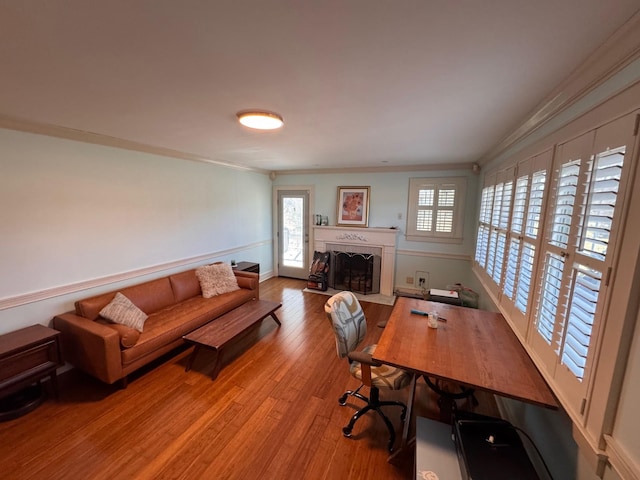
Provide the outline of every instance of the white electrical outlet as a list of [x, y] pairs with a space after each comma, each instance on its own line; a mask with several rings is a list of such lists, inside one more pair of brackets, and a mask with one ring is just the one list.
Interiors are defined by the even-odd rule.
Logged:
[[424, 289], [429, 289], [429, 272], [421, 271], [416, 271], [415, 278], [415, 283], [419, 288]]

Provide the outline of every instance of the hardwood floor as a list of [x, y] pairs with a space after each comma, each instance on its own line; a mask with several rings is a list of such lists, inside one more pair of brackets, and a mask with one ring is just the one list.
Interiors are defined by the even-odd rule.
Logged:
[[[306, 282], [276, 277], [260, 284], [260, 298], [282, 302], [283, 306], [277, 313], [282, 323], [280, 329], [270, 318], [226, 349], [222, 368], [216, 381], [210, 381], [211, 353], [202, 351], [189, 372], [184, 372], [189, 349], [181, 349], [131, 377], [127, 389], [107, 385], [74, 370], [60, 377], [60, 401], [48, 400], [32, 413], [0, 424], [0, 470], [4, 479], [166, 479], [170, 478], [263, 479], [408, 479], [413, 477], [413, 455], [409, 450], [392, 464], [387, 462], [387, 433], [383, 422], [371, 413], [359, 420], [350, 439], [342, 436], [342, 428], [359, 405], [354, 402], [341, 407], [337, 400], [344, 391], [358, 386], [358, 382], [350, 376], [346, 360], [337, 359], [333, 334], [323, 309], [327, 296], [302, 292]], [[375, 325], [388, 317], [393, 307], [363, 302], [369, 325], [367, 343], [375, 343], [382, 330]], [[421, 380], [417, 391], [416, 410], [421, 415], [438, 417], [435, 399]], [[493, 398], [481, 396], [481, 412], [494, 413]], [[400, 437], [401, 428], [398, 411], [391, 409], [389, 415]], [[406, 402], [408, 390], [383, 394]]]

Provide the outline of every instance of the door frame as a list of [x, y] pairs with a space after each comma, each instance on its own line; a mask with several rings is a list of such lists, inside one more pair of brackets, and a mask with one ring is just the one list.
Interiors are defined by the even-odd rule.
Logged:
[[312, 185], [274, 185], [272, 195], [272, 242], [274, 275], [279, 277], [279, 265], [280, 263], [278, 243], [278, 195], [280, 191], [301, 191], [308, 192], [309, 202], [308, 222], [309, 228], [309, 240], [307, 264], [310, 265], [313, 257], [314, 233], [314, 222], [313, 222], [315, 207], [315, 187]]

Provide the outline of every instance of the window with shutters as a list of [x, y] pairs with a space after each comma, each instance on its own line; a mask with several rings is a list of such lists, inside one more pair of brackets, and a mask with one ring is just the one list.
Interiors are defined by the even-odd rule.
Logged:
[[[580, 383], [584, 380], [594, 325], [603, 288], [603, 277], [608, 267], [607, 257], [624, 163], [625, 147], [620, 146], [603, 152], [590, 153], [581, 159], [570, 161], [561, 166], [557, 180], [557, 192], [546, 252], [546, 258], [536, 322], [536, 331], [550, 347], [560, 364]], [[594, 140], [594, 134], [588, 137], [589, 144]]]
[[496, 186], [494, 204], [494, 209], [492, 221], [492, 228], [490, 246], [490, 255], [492, 263], [488, 270], [494, 283], [499, 286], [501, 285], [506, 252], [507, 236], [507, 231], [510, 221], [513, 186], [513, 170], [510, 169], [504, 172], [505, 179]]
[[520, 264], [522, 237], [525, 217], [529, 183], [529, 175], [525, 174], [517, 179], [516, 183], [511, 226], [510, 231], [511, 235], [508, 252], [507, 263], [505, 272], [504, 293], [509, 299], [514, 300], [516, 291], [517, 277]]
[[504, 277], [507, 260], [509, 239], [509, 230], [511, 222], [514, 187], [514, 176], [515, 168], [511, 167], [485, 179], [486, 185], [482, 190], [479, 221], [476, 243], [475, 261], [482, 267], [493, 284], [495, 294], [503, 285], [513, 279]]
[[466, 185], [466, 179], [462, 176], [452, 178], [416, 178], [410, 179], [409, 192], [409, 200], [407, 220], [407, 239], [414, 241], [436, 241], [460, 243], [462, 241], [464, 197]]
[[479, 220], [479, 224], [477, 236], [475, 260], [482, 268], [486, 268], [487, 264], [487, 251], [491, 226], [490, 224], [492, 207], [494, 195], [494, 185], [489, 185], [482, 190]]
[[551, 161], [551, 151], [547, 151], [522, 163], [518, 166], [515, 183], [512, 218], [509, 230], [509, 245], [507, 253], [503, 291], [503, 301], [510, 309], [517, 318], [514, 319], [520, 331], [524, 334], [527, 328], [525, 318], [528, 313], [531, 296], [536, 258], [536, 253], [540, 248], [540, 224], [548, 169]]
[[548, 243], [546, 249], [543, 274], [536, 315], [536, 329], [548, 345], [555, 345], [556, 352], [560, 342], [558, 336], [562, 332], [556, 332], [554, 341], [554, 328], [559, 311], [563, 315], [562, 308], [567, 303], [563, 301], [567, 296], [568, 281], [564, 279], [565, 261], [568, 254], [569, 236], [575, 203], [581, 159], [566, 162], [561, 166], [557, 180], [555, 200], [551, 213], [550, 232]]
[[539, 367], [544, 369], [573, 411], [582, 414], [589, 390], [589, 380], [598, 360], [595, 346], [605, 324], [609, 283], [614, 262], [614, 246], [617, 242], [625, 185], [629, 178], [631, 145], [635, 140], [635, 114], [630, 114], [519, 163], [513, 175], [506, 173], [508, 169], [486, 176], [481, 198], [474, 264], [485, 286], [522, 340], [533, 353]]

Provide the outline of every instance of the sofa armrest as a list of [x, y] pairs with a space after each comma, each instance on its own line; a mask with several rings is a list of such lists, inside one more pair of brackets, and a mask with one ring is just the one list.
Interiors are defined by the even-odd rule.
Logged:
[[76, 367], [92, 375], [109, 384], [123, 378], [120, 339], [117, 331], [107, 326], [77, 315], [73, 312], [69, 312], [54, 317], [53, 322], [54, 328], [61, 332], [64, 358]]
[[256, 273], [240, 271], [234, 271], [238, 284], [242, 288], [256, 291], [255, 292], [255, 298], [259, 300], [259, 275]]

